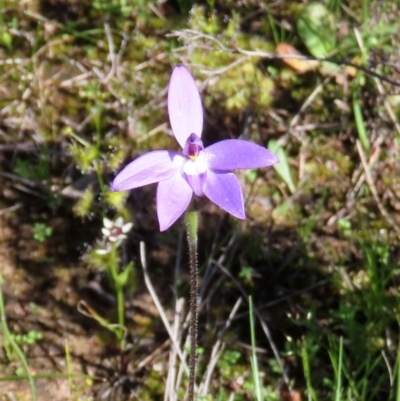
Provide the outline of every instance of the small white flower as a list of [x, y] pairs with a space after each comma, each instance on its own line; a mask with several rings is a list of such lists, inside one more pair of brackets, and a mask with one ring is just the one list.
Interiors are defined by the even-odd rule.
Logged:
[[105, 238], [112, 242], [120, 242], [128, 237], [125, 235], [130, 231], [133, 226], [132, 222], [124, 224], [124, 221], [122, 217], [118, 217], [114, 222], [104, 217], [102, 232]]
[[114, 245], [110, 242], [104, 237], [103, 239], [99, 240], [96, 241], [96, 248], [95, 253], [99, 255], [105, 255], [109, 254], [112, 250], [113, 246]]
[[97, 249], [95, 252], [96, 254], [101, 255], [106, 255], [110, 253], [112, 248], [110, 243], [109, 243], [103, 248]]

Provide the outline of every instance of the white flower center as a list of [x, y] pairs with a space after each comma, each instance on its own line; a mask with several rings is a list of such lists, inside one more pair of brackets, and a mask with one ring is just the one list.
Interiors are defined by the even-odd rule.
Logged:
[[183, 171], [185, 174], [193, 176], [202, 174], [206, 172], [208, 167], [205, 161], [200, 158], [193, 159], [195, 160], [190, 159], [184, 164]]
[[200, 196], [204, 195], [203, 189], [206, 178], [208, 165], [199, 157], [200, 158], [190, 159], [184, 164], [183, 171], [185, 177], [187, 181], [191, 187], [195, 195]]

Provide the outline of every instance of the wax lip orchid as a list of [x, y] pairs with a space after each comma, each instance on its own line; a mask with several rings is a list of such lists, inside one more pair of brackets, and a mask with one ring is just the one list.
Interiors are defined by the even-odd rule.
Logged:
[[115, 178], [111, 186], [112, 191], [129, 190], [149, 184], [158, 183], [157, 192], [157, 213], [161, 231], [168, 229], [184, 212], [188, 207], [193, 195], [200, 196], [204, 195], [227, 212], [240, 219], [245, 219], [244, 202], [240, 183], [232, 171], [236, 169], [251, 169], [270, 166], [279, 162], [278, 158], [271, 152], [265, 148], [245, 140], [230, 139], [221, 141], [205, 148], [201, 139], [203, 124], [203, 113], [200, 95], [194, 80], [188, 70], [182, 66], [178, 66], [173, 69], [168, 91], [168, 110], [171, 126], [175, 137], [183, 149], [182, 153], [165, 150], [152, 151], [141, 156], [126, 166]]

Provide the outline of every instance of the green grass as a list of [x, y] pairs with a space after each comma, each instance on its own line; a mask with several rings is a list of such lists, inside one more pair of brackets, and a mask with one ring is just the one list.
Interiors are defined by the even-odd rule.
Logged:
[[12, 335], [9, 329], [5, 313], [5, 308], [3, 296], [3, 289], [4, 281], [2, 276], [0, 273], [0, 313], [1, 331], [3, 346], [7, 356], [7, 360], [11, 361], [14, 359], [18, 359], [22, 367], [22, 369], [28, 380], [30, 389], [30, 394], [33, 401], [37, 400], [36, 395], [36, 389], [34, 379], [30, 371], [29, 365], [26, 357], [20, 346], [16, 340], [15, 336]]

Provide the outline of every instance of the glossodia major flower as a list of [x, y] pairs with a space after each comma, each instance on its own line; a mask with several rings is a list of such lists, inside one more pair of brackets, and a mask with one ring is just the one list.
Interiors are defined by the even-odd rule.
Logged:
[[279, 162], [278, 158], [271, 152], [265, 148], [248, 141], [231, 139], [221, 141], [205, 148], [201, 139], [203, 124], [203, 111], [200, 95], [194, 80], [186, 68], [182, 66], [176, 66], [173, 71], [170, 81], [168, 92], [168, 111], [173, 134], [183, 149], [182, 153], [166, 150], [160, 150], [152, 151], [141, 156], [126, 166], [115, 178], [111, 186], [112, 191], [129, 190], [149, 184], [158, 183], [157, 192], [157, 213], [161, 231], [168, 229], [186, 210], [194, 194], [199, 197], [204, 195], [227, 212], [240, 219], [245, 219], [244, 202], [240, 184], [233, 172], [234, 169], [251, 169], [270, 166]]

